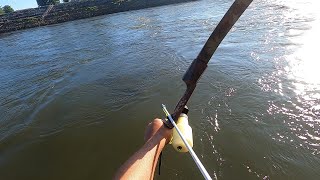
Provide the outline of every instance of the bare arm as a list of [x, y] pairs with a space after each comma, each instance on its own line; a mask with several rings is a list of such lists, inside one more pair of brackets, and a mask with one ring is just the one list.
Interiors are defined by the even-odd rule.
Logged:
[[157, 163], [160, 154], [166, 144], [171, 138], [172, 130], [164, 126], [163, 122], [159, 119], [155, 119], [154, 121], [149, 124], [146, 130], [145, 138], [146, 142], [139, 150], [124, 163], [117, 172], [114, 179], [153, 179], [154, 173]]

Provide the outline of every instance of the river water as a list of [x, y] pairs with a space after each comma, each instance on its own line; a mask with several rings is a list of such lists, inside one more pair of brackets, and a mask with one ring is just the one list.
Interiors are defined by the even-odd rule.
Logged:
[[[138, 148], [142, 145], [145, 125], [154, 118], [164, 116], [160, 106], [163, 102], [171, 111], [186, 88], [181, 79], [188, 66], [197, 55], [210, 33], [231, 4], [232, 0], [203, 0], [193, 2], [109, 15], [10, 33], [0, 35], [0, 179], [6, 180], [31, 179], [110, 179], [121, 164]], [[228, 35], [218, 49], [201, 79], [189, 103], [189, 120], [194, 132], [194, 149], [212, 177], [219, 179], [309, 179], [320, 179], [320, 68], [318, 49], [320, 26], [319, 3], [315, 0], [261, 0], [253, 2]], [[178, 154], [168, 145], [163, 154], [161, 174], [155, 179], [203, 179], [189, 154]]]

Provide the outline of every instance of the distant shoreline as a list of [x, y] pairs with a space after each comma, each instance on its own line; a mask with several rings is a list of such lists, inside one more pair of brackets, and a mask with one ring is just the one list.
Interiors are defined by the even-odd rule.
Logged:
[[120, 12], [134, 10], [165, 5], [187, 2], [194, 1], [196, 0], [85, 0], [87, 1], [76, 2], [62, 3], [57, 5], [53, 5], [16, 11], [12, 13], [8, 14], [0, 15], [0, 34], [3, 33], [25, 29], [54, 24], [81, 19]]

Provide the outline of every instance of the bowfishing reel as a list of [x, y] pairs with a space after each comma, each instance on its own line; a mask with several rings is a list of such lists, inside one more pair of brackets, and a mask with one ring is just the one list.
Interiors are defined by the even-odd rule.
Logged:
[[[188, 106], [185, 106], [176, 123], [177, 128], [174, 128], [173, 129], [172, 137], [170, 142], [168, 143], [171, 144], [176, 151], [181, 152], [187, 152], [189, 151], [185, 143], [179, 134], [178, 130], [176, 129], [178, 128], [180, 132], [180, 133], [185, 139], [191, 148], [193, 147], [193, 138], [192, 129], [189, 124], [188, 121], [188, 117], [187, 115], [189, 111], [187, 107]], [[168, 122], [169, 121], [166, 121], [166, 125]], [[171, 126], [173, 127], [172, 123]]]

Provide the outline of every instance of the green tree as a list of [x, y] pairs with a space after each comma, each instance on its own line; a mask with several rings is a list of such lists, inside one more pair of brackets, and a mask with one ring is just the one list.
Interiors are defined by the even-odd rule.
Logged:
[[5, 13], [0, 5], [0, 15], [4, 14]]
[[55, 5], [60, 3], [60, 0], [52, 0], [52, 3]]
[[7, 5], [6, 5], [2, 7], [2, 9], [5, 13], [9, 13], [14, 12], [14, 10], [11, 6]]

